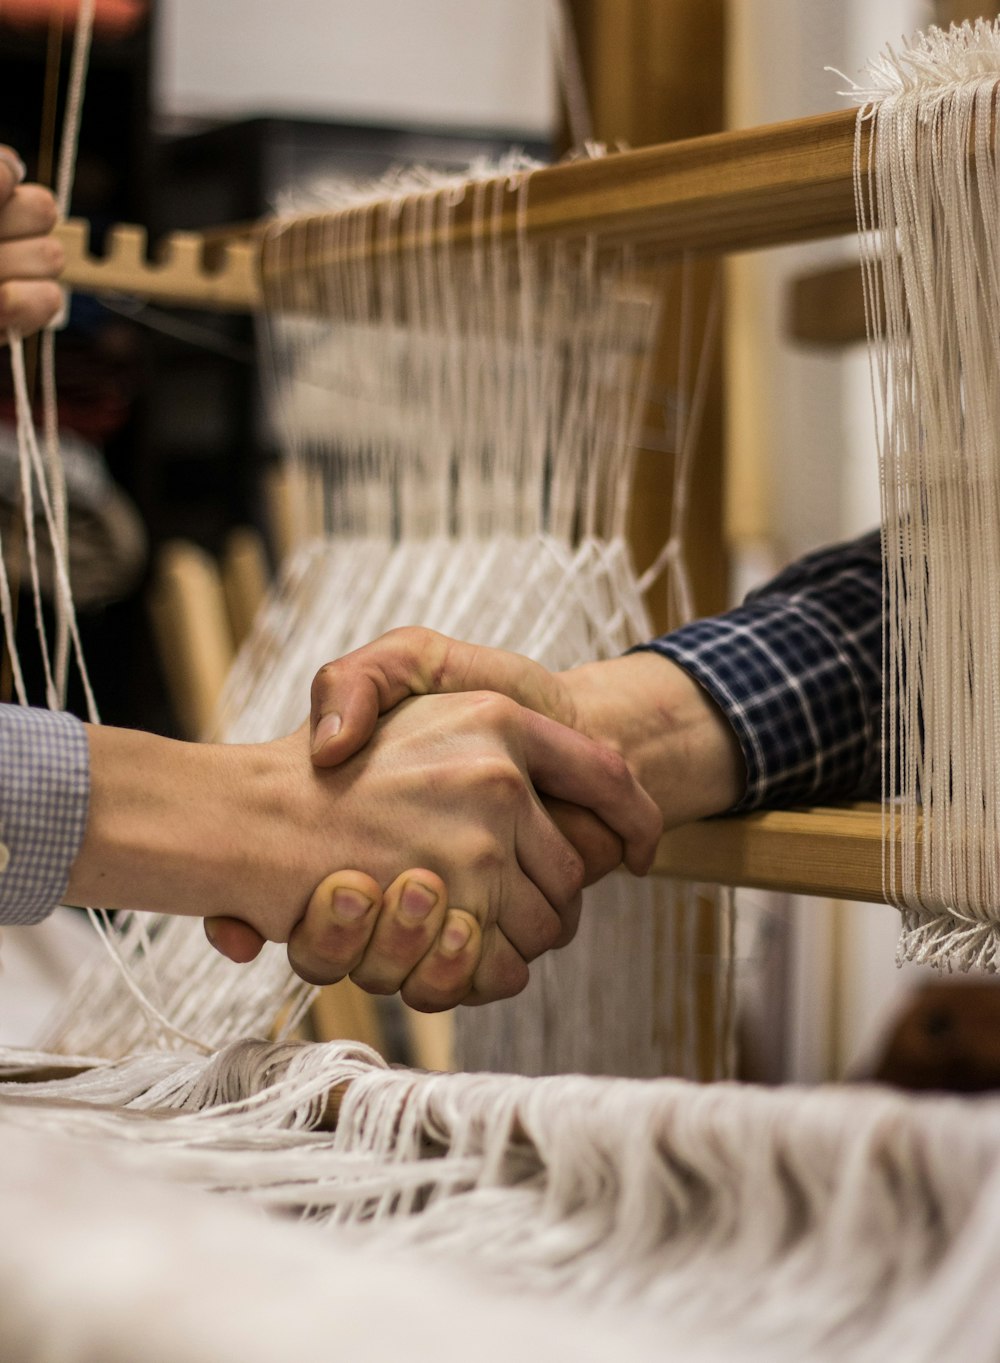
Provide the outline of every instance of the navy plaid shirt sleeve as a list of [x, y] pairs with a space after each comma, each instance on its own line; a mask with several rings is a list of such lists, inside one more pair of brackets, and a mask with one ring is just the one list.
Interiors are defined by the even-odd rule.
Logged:
[[89, 747], [84, 724], [69, 714], [0, 704], [0, 924], [31, 924], [43, 918], [59, 903], [68, 882], [70, 868], [82, 841], [89, 799]]
[[880, 536], [878, 530], [858, 540], [814, 553], [790, 566], [732, 611], [689, 624], [642, 647], [676, 661], [706, 689], [730, 722], [740, 742], [747, 769], [747, 789], [733, 811], [850, 798], [877, 798], [880, 791], [882, 682], [882, 586]]

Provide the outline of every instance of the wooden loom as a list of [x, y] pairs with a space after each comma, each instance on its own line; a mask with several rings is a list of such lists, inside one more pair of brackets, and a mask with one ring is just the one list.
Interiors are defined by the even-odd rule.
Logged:
[[[855, 231], [853, 164], [856, 116], [850, 110], [743, 131], [722, 133], [543, 169], [532, 175], [523, 222], [529, 236], [595, 237], [613, 244], [627, 242], [650, 257], [689, 252], [727, 252], [789, 243]], [[760, 813], [690, 825], [665, 834], [654, 867], [660, 873], [702, 881], [883, 903], [883, 816], [876, 805]], [[324, 269], [332, 263], [330, 232], [320, 232], [325, 218], [304, 218], [287, 230], [294, 242], [295, 278], [262, 278], [259, 245], [267, 226], [168, 237], [150, 261], [143, 228], [119, 227], [109, 235], [107, 255], [99, 259], [89, 253], [87, 224], [73, 220], [56, 229], [68, 256], [63, 278], [68, 285], [88, 292], [128, 294], [156, 302], [215, 309], [254, 311], [292, 286], [298, 303], [306, 310]], [[385, 243], [338, 231], [341, 259], [354, 252], [387, 250]], [[503, 183], [500, 231], [512, 235], [517, 225], [517, 191]], [[471, 207], [459, 205], [452, 234], [453, 246], [470, 242], [474, 228]], [[409, 229], [401, 222], [392, 240], [404, 244]], [[346, 210], [343, 220], [361, 222], [359, 210]]]

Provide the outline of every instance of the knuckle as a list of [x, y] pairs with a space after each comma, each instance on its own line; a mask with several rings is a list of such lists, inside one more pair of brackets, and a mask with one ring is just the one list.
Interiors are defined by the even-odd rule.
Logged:
[[446, 1011], [459, 1005], [469, 991], [469, 985], [464, 982], [449, 989], [435, 989], [422, 982], [415, 982], [406, 981], [401, 991], [401, 998], [406, 1005], [416, 1011], [426, 1013], [434, 1013]]
[[498, 839], [488, 830], [483, 829], [467, 836], [464, 849], [464, 863], [475, 873], [481, 876], [491, 875], [503, 866], [505, 859], [503, 849]]
[[569, 902], [577, 898], [582, 891], [586, 882], [586, 866], [583, 858], [575, 848], [568, 846], [565, 851], [564, 864], [562, 869], [563, 891], [565, 899]]
[[536, 932], [536, 949], [535, 955], [540, 955], [556, 947], [560, 942], [563, 936], [563, 926], [561, 918], [556, 914], [546, 915], [544, 920], [537, 925]]
[[[419, 679], [423, 664], [427, 658], [437, 652], [437, 642], [440, 637], [434, 631], [418, 626], [397, 626], [384, 634], [369, 647], [375, 654], [378, 666], [388, 680], [404, 680], [410, 690], [421, 691], [425, 688]], [[437, 690], [436, 686], [431, 684], [430, 691]]]
[[522, 992], [526, 987], [530, 979], [528, 964], [514, 953], [510, 953], [501, 964], [495, 961], [489, 968], [478, 971], [473, 979], [473, 987], [479, 999], [484, 1002], [514, 997]]
[[464, 768], [465, 777], [471, 785], [489, 792], [493, 798], [507, 801], [523, 792], [526, 788], [524, 778], [518, 767], [503, 752], [485, 752], [477, 755], [468, 761]]
[[579, 902], [562, 916], [561, 927], [557, 940], [552, 943], [550, 949], [560, 949], [571, 943], [577, 934], [580, 922], [580, 906]]
[[43, 305], [46, 318], [55, 316], [63, 306], [63, 293], [60, 285], [54, 282], [45, 282], [40, 287], [40, 301]]
[[602, 754], [607, 779], [620, 787], [632, 787], [634, 783], [631, 771], [623, 756], [612, 749], [604, 749]]
[[337, 983], [344, 978], [346, 971], [327, 961], [320, 961], [310, 956], [299, 955], [290, 944], [287, 951], [288, 963], [295, 974], [305, 982], [314, 986], [324, 986]]
[[43, 254], [43, 262], [47, 271], [54, 275], [59, 275], [65, 267], [66, 261], [66, 254], [62, 244], [55, 236], [50, 236], [43, 239], [41, 246]]
[[315, 702], [328, 688], [335, 684], [338, 674], [338, 664], [334, 662], [328, 662], [319, 668], [313, 678], [311, 685], [311, 696]]
[[504, 729], [510, 725], [518, 713], [520, 707], [509, 697], [490, 691], [472, 691], [467, 694], [470, 705], [478, 722], [492, 728]]
[[435, 631], [420, 626], [409, 625], [405, 626], [397, 626], [385, 632], [375, 643], [380, 644], [389, 643], [406, 651], [417, 653], [425, 647], [439, 638]]
[[55, 226], [58, 219], [58, 210], [55, 198], [49, 190], [36, 184], [21, 187], [22, 201], [30, 212], [32, 225], [40, 234], [50, 232]]
[[351, 971], [349, 976], [352, 982], [367, 993], [374, 995], [387, 996], [395, 993], [398, 987], [398, 979], [393, 978], [377, 969], [369, 968], [363, 963]]

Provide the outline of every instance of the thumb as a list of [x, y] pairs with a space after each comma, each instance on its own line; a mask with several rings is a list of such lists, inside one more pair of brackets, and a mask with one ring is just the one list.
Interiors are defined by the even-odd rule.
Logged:
[[435, 674], [450, 642], [434, 631], [415, 627], [392, 630], [373, 642], [323, 666], [314, 677], [311, 689], [310, 739], [313, 764], [324, 768], [340, 764], [359, 750], [371, 737], [380, 715], [414, 694], [423, 694], [428, 690], [427, 677]]
[[239, 964], [245, 964], [255, 959], [263, 947], [265, 939], [251, 927], [239, 919], [222, 916], [204, 919], [204, 930], [210, 944], [222, 955]]
[[459, 642], [431, 630], [418, 627], [406, 627], [390, 631], [369, 644], [321, 668], [312, 683], [310, 728], [312, 759], [315, 766], [330, 767], [339, 764], [363, 747], [374, 731], [379, 716], [412, 695], [487, 690], [503, 694], [528, 708], [571, 726], [573, 721], [572, 707], [562, 683], [545, 668], [521, 655]]

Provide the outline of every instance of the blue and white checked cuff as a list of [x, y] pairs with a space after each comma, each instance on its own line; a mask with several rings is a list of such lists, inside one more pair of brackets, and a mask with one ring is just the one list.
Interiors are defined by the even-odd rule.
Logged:
[[70, 714], [0, 704], [0, 864], [0, 924], [29, 924], [41, 920], [59, 903], [67, 885], [70, 869], [84, 836], [89, 796], [89, 747], [84, 725]]
[[747, 789], [733, 812], [762, 807], [879, 796], [881, 763], [881, 702], [882, 579], [879, 535], [877, 531], [856, 541], [820, 551], [794, 564], [737, 608], [719, 616], [696, 621], [642, 647], [672, 659], [703, 686], [729, 721], [740, 742], [747, 769]]

